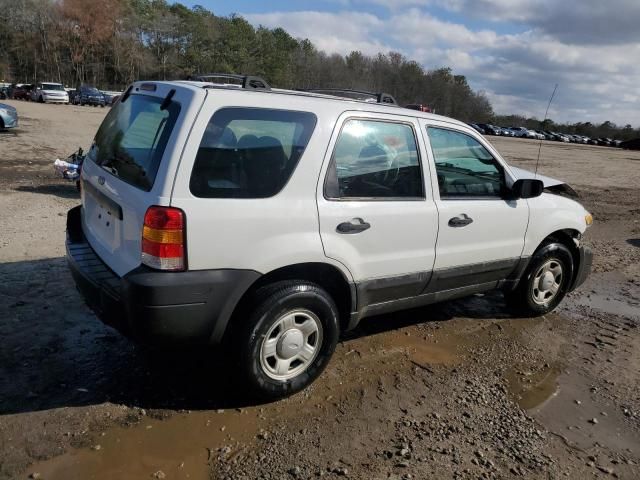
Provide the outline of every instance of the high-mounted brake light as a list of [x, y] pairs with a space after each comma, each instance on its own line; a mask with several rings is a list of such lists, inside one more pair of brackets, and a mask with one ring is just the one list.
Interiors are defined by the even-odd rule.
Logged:
[[186, 269], [185, 252], [185, 218], [182, 210], [171, 207], [150, 206], [145, 213], [142, 237], [142, 263], [155, 269], [171, 271], [180, 271]]

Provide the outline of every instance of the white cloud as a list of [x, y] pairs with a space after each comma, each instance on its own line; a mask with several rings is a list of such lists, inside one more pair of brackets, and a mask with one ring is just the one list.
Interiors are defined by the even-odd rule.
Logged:
[[[281, 26], [297, 37], [309, 38], [319, 48], [331, 53], [346, 54], [356, 49], [369, 54], [394, 50], [420, 62], [427, 69], [449, 66], [457, 73], [466, 74], [472, 87], [487, 92], [497, 112], [543, 116], [546, 102], [556, 82], [560, 85], [557, 99], [551, 113], [556, 121], [589, 121], [600, 122], [608, 119], [621, 124], [640, 124], [640, 96], [636, 93], [640, 80], [640, 49], [640, 1], [616, 0], [613, 4], [591, 0], [580, 2], [559, 2], [548, 0], [445, 0], [351, 0], [350, 7], [355, 8], [371, 2], [389, 5], [388, 17], [383, 18], [373, 14], [350, 10], [335, 13], [307, 11], [244, 15], [250, 22], [270, 27]], [[476, 30], [437, 17], [418, 6], [434, 4], [496, 21], [522, 22], [521, 34], [498, 34], [493, 23], [485, 23], [485, 28]], [[626, 17], [612, 22], [610, 29], [620, 28], [622, 32], [612, 32], [601, 42], [594, 41], [598, 34], [609, 27], [601, 24], [595, 33], [588, 33], [589, 25], [599, 24], [597, 19], [588, 19], [588, 11], [602, 13], [603, 18]], [[580, 36], [591, 35], [587, 41], [575, 42]], [[609, 13], [604, 16], [602, 5], [609, 5]], [[566, 26], [564, 33], [557, 31], [563, 22]], [[627, 26], [632, 23], [637, 27], [632, 32]], [[555, 13], [565, 18], [552, 19]], [[571, 16], [565, 13], [568, 8], [573, 11]]]
[[391, 48], [378, 37], [375, 33], [384, 28], [385, 22], [374, 15], [360, 12], [346, 12], [336, 13], [309, 11], [300, 11], [296, 12], [278, 12], [262, 14], [249, 14], [243, 15], [248, 21], [256, 25], [263, 25], [269, 27], [284, 27], [292, 36], [300, 38], [309, 38], [320, 49], [332, 53], [346, 54], [356, 50], [372, 55], [382, 51], [387, 51]]

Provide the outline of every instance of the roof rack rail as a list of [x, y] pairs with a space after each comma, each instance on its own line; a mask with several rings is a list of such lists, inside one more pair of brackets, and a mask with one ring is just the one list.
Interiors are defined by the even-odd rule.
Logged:
[[270, 85], [262, 78], [257, 76], [222, 73], [209, 73], [207, 74], [198, 74], [189, 76], [187, 80], [214, 83], [221, 83], [220, 80], [234, 80], [240, 83], [232, 83], [232, 85], [236, 85], [244, 89], [254, 89], [271, 90]]
[[398, 105], [395, 99], [392, 95], [382, 92], [378, 93], [360, 90], [331, 88], [312, 88], [308, 89], [297, 89], [300, 91], [314, 93], [325, 94], [358, 100], [368, 101], [365, 97], [374, 100], [378, 103], [393, 105]]

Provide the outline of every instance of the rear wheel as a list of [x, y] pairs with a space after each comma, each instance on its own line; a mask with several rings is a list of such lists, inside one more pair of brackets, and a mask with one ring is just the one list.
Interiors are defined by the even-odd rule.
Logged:
[[236, 336], [235, 343], [241, 370], [250, 389], [258, 396], [272, 399], [287, 396], [302, 390], [313, 382], [325, 368], [334, 351], [339, 335], [338, 310], [333, 300], [327, 292], [316, 284], [304, 281], [284, 281], [263, 288], [255, 294], [252, 310], [246, 323]]
[[567, 247], [561, 243], [549, 242], [539, 248], [533, 256], [531, 261], [516, 290], [507, 294], [507, 301], [516, 312], [528, 316], [536, 316], [543, 315], [555, 309], [567, 293], [573, 274], [573, 256]]

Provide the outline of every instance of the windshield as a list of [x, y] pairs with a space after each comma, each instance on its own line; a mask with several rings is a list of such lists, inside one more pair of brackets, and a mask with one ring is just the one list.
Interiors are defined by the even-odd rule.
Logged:
[[85, 87], [87, 88], [83, 88], [83, 92], [85, 93], [92, 94], [102, 94], [94, 87]]
[[46, 83], [41, 85], [43, 90], [48, 90], [63, 91], [64, 89], [62, 85], [60, 84], [56, 84]]
[[124, 181], [149, 192], [152, 187], [166, 146], [180, 111], [179, 105], [171, 101], [166, 109], [161, 109], [162, 98], [143, 95], [131, 95], [128, 99], [115, 105], [106, 117], [97, 133], [87, 157], [113, 175]]

